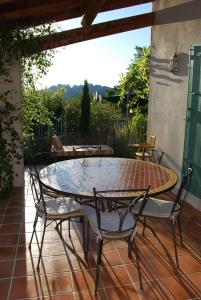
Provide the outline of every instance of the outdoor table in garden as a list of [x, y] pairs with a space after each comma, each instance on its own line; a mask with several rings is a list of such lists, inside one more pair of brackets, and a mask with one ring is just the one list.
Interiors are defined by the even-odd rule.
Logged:
[[[58, 192], [61, 192], [65, 195], [72, 195], [76, 197], [87, 198], [93, 198], [93, 186], [98, 190], [102, 190], [137, 189], [144, 188], [150, 185], [150, 190], [149, 194], [152, 196], [166, 191], [174, 187], [177, 181], [177, 176], [174, 171], [163, 166], [149, 162], [138, 160], [122, 158], [106, 157], [92, 157], [88, 158], [84, 158], [61, 161], [50, 165], [42, 169], [40, 173], [41, 181], [48, 187]], [[123, 197], [128, 198], [134, 196], [129, 192], [123, 194]], [[115, 193], [109, 196], [115, 197]]]

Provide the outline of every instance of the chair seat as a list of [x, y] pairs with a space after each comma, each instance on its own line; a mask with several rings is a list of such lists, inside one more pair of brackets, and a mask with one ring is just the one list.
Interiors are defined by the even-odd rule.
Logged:
[[[174, 205], [174, 202], [169, 201], [161, 199], [153, 198], [148, 198], [142, 214], [144, 216], [156, 217], [161, 218], [169, 218], [171, 215], [172, 209]], [[136, 205], [133, 209], [133, 212], [137, 214], [139, 210], [140, 205], [142, 200], [140, 199]], [[180, 208], [179, 204], [177, 204], [173, 215], [175, 216], [180, 212]]]
[[[83, 210], [81, 205], [70, 198], [58, 198], [56, 199], [46, 198], [45, 201], [46, 210], [48, 219], [53, 219], [51, 220], [58, 219], [62, 219], [76, 217], [83, 216], [84, 214]], [[43, 216], [44, 214], [44, 210], [43, 203], [41, 202], [36, 205], [39, 216]]]
[[[101, 212], [101, 233], [102, 237], [114, 239], [125, 238], [131, 234], [134, 226], [135, 219], [133, 214], [129, 213], [127, 214], [122, 227], [121, 231], [119, 231], [119, 224], [120, 220], [119, 215], [117, 212]], [[96, 212], [95, 208], [84, 206], [85, 215], [86, 215], [91, 226], [91, 227], [95, 234], [99, 234], [100, 232], [98, 228]]]

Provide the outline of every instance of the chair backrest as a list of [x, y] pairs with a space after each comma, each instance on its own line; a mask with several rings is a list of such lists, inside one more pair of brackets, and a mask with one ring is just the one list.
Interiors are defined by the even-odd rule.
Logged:
[[57, 135], [52, 135], [51, 140], [51, 146], [53, 146], [54, 150], [61, 150], [63, 149], [63, 145], [60, 139]]
[[35, 172], [39, 175], [40, 170], [50, 164], [54, 162], [56, 162], [56, 157], [52, 156], [54, 157], [51, 156], [51, 152], [42, 152], [38, 153], [32, 156], [32, 162], [34, 169]]
[[149, 144], [150, 144], [153, 149], [155, 147], [156, 137], [157, 136], [153, 135], [151, 136], [150, 137]]
[[188, 167], [187, 171], [185, 173], [182, 177], [181, 183], [177, 193], [176, 200], [172, 210], [172, 214], [176, 209], [177, 211], [177, 204], [179, 204], [181, 208], [182, 206], [182, 205], [188, 194], [190, 188], [193, 171], [194, 170], [190, 167]]
[[157, 150], [159, 149], [152, 149], [153, 155], [153, 162], [157, 164], [160, 164], [162, 161], [164, 154], [164, 152], [162, 151]]
[[[105, 231], [102, 226], [101, 216], [103, 211], [106, 212], [113, 212], [113, 211], [117, 213], [119, 217], [119, 226], [118, 231], [121, 232], [125, 220], [128, 213], [132, 211], [137, 204], [140, 203], [138, 213], [133, 214], [134, 219], [134, 223], [133, 230], [135, 230], [136, 225], [139, 218], [142, 214], [144, 208], [148, 198], [147, 198], [150, 187], [143, 189], [137, 189], [117, 190], [113, 190], [97, 191], [96, 188], [93, 188], [95, 206], [97, 219], [98, 228], [100, 231]], [[130, 197], [129, 200], [125, 200], [125, 196], [129, 193], [127, 192], [132, 193], [137, 196]], [[107, 207], [107, 209], [104, 208]]]
[[40, 201], [41, 200], [40, 193], [40, 189], [38, 181], [38, 176], [32, 169], [28, 168], [27, 171], [30, 179], [30, 183], [32, 194], [34, 201], [35, 205], [37, 205]]
[[40, 179], [37, 173], [33, 172], [29, 169], [28, 168], [28, 173], [30, 177], [31, 187], [33, 197], [35, 205], [39, 205], [37, 204], [41, 203], [43, 207], [43, 211], [44, 215], [47, 215], [46, 209], [46, 205], [44, 196], [43, 189], [46, 189], [40, 180]]

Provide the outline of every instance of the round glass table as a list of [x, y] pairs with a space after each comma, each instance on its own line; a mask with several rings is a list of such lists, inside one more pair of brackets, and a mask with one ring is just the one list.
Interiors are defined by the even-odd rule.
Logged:
[[[40, 178], [43, 184], [48, 187], [57, 192], [60, 192], [65, 195], [72, 195], [76, 197], [87, 198], [93, 198], [93, 188], [95, 187], [97, 191], [106, 190], [144, 189], [150, 185], [149, 195], [156, 195], [171, 189], [177, 183], [177, 176], [174, 171], [163, 166], [149, 162], [138, 160], [122, 158], [106, 157], [92, 157], [88, 158], [74, 159], [57, 162], [47, 166], [40, 171]], [[123, 194], [126, 199], [133, 196], [135, 196], [128, 192]]]

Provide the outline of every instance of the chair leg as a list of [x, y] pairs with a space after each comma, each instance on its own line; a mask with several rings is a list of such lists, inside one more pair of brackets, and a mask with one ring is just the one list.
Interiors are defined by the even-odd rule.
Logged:
[[146, 225], [146, 217], [144, 217], [143, 224], [143, 228], [142, 235], [144, 236]]
[[103, 240], [102, 238], [99, 238], [98, 243], [98, 251], [97, 256], [96, 271], [95, 287], [95, 297], [97, 294], [99, 280], [99, 278], [101, 259], [102, 252]]
[[60, 231], [62, 235], [62, 221], [60, 221]]
[[129, 239], [128, 241], [128, 257], [131, 258], [132, 244]]
[[47, 220], [45, 218], [44, 224], [43, 231], [42, 235], [40, 248], [39, 251], [39, 255], [37, 267], [37, 272], [39, 272], [39, 266], [42, 255], [42, 250], [44, 239], [46, 227]]
[[180, 240], [182, 247], [183, 245], [183, 240], [182, 235], [182, 231], [181, 224], [179, 216], [177, 219], [179, 232]]
[[83, 232], [83, 246], [85, 258], [86, 258], [86, 244], [85, 246], [86, 242], [85, 231], [85, 226], [84, 217], [80, 217], [80, 221], [82, 218]]
[[36, 212], [36, 214], [33, 226], [33, 230], [29, 245], [29, 250], [31, 247], [31, 246], [34, 234], [36, 231], [36, 227], [38, 219], [38, 215]]
[[71, 226], [71, 221], [69, 217], [68, 222], [68, 235], [70, 239], [71, 237], [71, 232], [70, 231], [71, 227], [70, 224]]
[[176, 262], [178, 269], [179, 267], [178, 257], [177, 250], [176, 240], [175, 229], [175, 223], [174, 225], [173, 221], [171, 221], [171, 227], [173, 239], [175, 254]]
[[138, 274], [140, 285], [140, 289], [141, 289], [143, 288], [142, 283], [141, 269], [140, 266], [140, 261], [137, 245], [135, 244], [134, 243], [133, 247], [135, 251], [136, 263]]
[[87, 261], [88, 259], [88, 255], [89, 247], [90, 233], [89, 226], [89, 222], [87, 219], [87, 229], [86, 238], [86, 242], [85, 249], [86, 247], [85, 252], [85, 257]]

